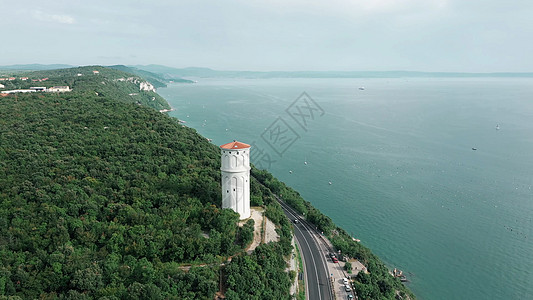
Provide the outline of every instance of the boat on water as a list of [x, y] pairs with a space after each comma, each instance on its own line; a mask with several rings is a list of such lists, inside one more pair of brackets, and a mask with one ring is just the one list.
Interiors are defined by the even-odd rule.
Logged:
[[478, 149], [474, 147], [472, 147], [472, 151], [473, 149], [474, 151]]
[[360, 87], [357, 89], [361, 90], [365, 90], [365, 87]]
[[500, 127], [498, 123], [495, 128], [496, 130], [500, 130]]

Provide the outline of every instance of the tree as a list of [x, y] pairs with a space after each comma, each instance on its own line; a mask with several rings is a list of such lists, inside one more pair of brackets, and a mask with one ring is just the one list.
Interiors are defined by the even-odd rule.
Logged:
[[346, 261], [344, 265], [344, 269], [349, 273], [352, 273], [352, 266], [351, 262], [347, 261]]

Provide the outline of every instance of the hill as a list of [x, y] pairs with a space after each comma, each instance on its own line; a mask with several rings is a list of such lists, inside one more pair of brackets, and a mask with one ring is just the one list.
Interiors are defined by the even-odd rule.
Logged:
[[488, 73], [471, 73], [449, 72], [428, 72], [406, 71], [262, 71], [247, 71], [215, 70], [208, 68], [189, 67], [187, 68], [176, 68], [159, 65], [137, 65], [136, 68], [167, 76], [174, 76], [196, 78], [431, 78], [456, 77], [533, 77], [533, 73], [514, 73], [510, 72]]
[[135, 103], [153, 108], [158, 110], [171, 108], [165, 100], [157, 94], [154, 86], [149, 83], [144, 79], [136, 75], [113, 69], [99, 66], [87, 66], [66, 69], [34, 71], [19, 73], [9, 73], [4, 71], [6, 77], [12, 76], [16, 78], [15, 80], [1, 82], [5, 85], [5, 90], [14, 89], [23, 89], [35, 86], [51, 87], [54, 86], [68, 86], [74, 91], [70, 92], [76, 95], [81, 94], [92, 94], [113, 99], [119, 101], [131, 103]]
[[194, 81], [189, 80], [181, 78], [175, 78], [171, 76], [167, 76], [143, 70], [133, 67], [129, 67], [122, 65], [115, 65], [111, 66], [107, 66], [110, 68], [137, 75], [145, 79], [152, 84], [155, 88], [166, 87], [168, 83], [172, 82], [187, 83], [194, 83]]
[[74, 66], [63, 64], [17, 64], [15, 65], [8, 65], [0, 66], [0, 70], [27, 70], [25, 71], [32, 70], [53, 70], [57, 69], [70, 68]]

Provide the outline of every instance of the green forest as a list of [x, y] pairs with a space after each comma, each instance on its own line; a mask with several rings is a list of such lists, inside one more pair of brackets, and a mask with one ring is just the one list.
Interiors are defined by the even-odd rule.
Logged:
[[[78, 86], [73, 92], [18, 94], [0, 98], [0, 298], [25, 299], [211, 299], [221, 286], [231, 299], [269, 299], [272, 294], [289, 300], [288, 277], [282, 257], [290, 251], [291, 229], [279, 206], [262, 186], [252, 179], [253, 198], [266, 206], [267, 213], [280, 228], [281, 241], [275, 245], [264, 245], [261, 256], [246, 256], [242, 251], [251, 240], [250, 226], [237, 227], [238, 215], [229, 209], [220, 209], [220, 157], [218, 148], [189, 128], [181, 125], [178, 120], [131, 101], [117, 101], [118, 97], [129, 97], [119, 89], [97, 94], [86, 87]], [[235, 278], [252, 266], [241, 261], [253, 262], [254, 272], [273, 276], [263, 287], [250, 298], [245, 284], [235, 284]], [[225, 264], [229, 256], [235, 256], [231, 263]]]
[[[336, 247], [365, 263], [370, 273], [359, 277], [355, 287], [361, 299], [394, 299], [405, 294], [415, 297], [397, 280], [391, 277], [383, 263], [365, 247], [352, 241], [351, 237], [297, 193], [265, 171], [252, 168], [251, 189], [251, 206], [264, 206], [266, 216], [276, 224], [280, 242], [261, 245], [249, 256], [244, 251], [253, 238], [253, 220], [239, 228], [237, 214], [229, 209], [221, 209], [220, 150], [196, 132], [157, 110], [168, 107], [166, 101], [153, 92], [131, 96], [139, 90], [133, 82], [115, 80], [135, 76], [121, 71], [100, 67], [84, 67], [60, 70], [31, 72], [25, 76], [50, 78], [39, 85], [70, 85], [73, 92], [16, 94], [0, 98], [0, 299], [213, 299], [215, 294], [221, 292], [229, 299], [292, 299], [289, 293], [290, 283], [296, 274], [287, 272], [285, 259], [291, 252], [292, 227], [273, 195], [280, 195], [328, 236]], [[30, 83], [17, 79], [5, 88], [26, 88]]]

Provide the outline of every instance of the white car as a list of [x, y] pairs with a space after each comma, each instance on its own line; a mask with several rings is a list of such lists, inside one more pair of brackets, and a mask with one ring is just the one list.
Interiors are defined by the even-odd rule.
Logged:
[[343, 278], [342, 280], [344, 285], [348, 285], [349, 283], [348, 279], [347, 278]]
[[345, 287], [345, 291], [347, 292], [351, 292], [351, 290], [350, 285], [346, 284]]

